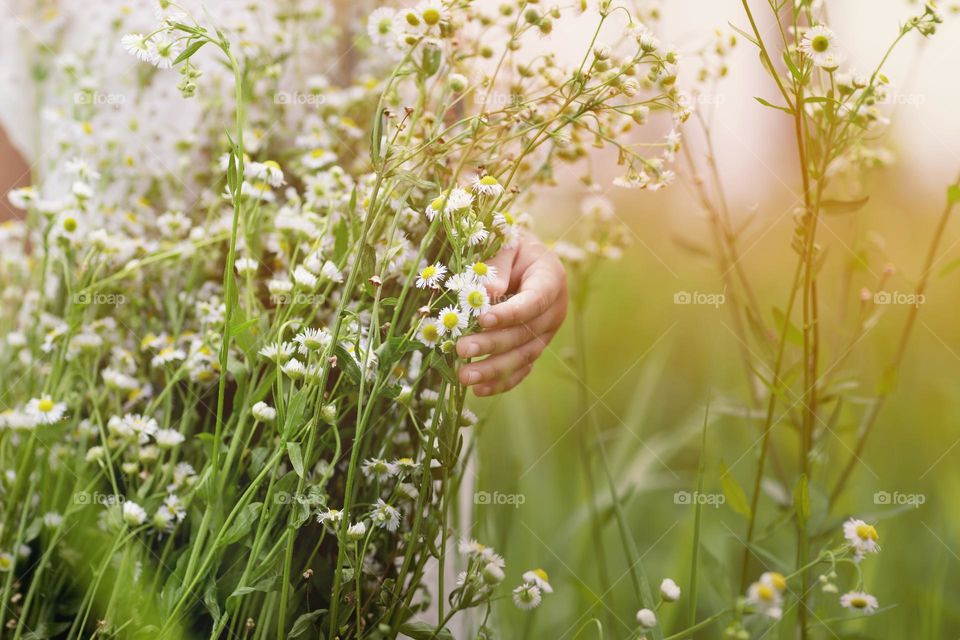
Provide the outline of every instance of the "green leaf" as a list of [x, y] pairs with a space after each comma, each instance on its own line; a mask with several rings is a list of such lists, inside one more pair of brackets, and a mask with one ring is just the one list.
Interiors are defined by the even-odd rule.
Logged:
[[798, 522], [802, 525], [808, 521], [812, 511], [808, 479], [805, 473], [800, 476], [794, 491], [793, 500], [794, 509], [797, 515]]
[[55, 637], [66, 631], [70, 627], [70, 623], [58, 623], [40, 622], [36, 627], [22, 636], [24, 640], [43, 640]]
[[399, 630], [401, 634], [408, 636], [414, 640], [428, 640], [432, 639], [439, 640], [455, 640], [452, 634], [447, 628], [437, 628], [425, 622], [409, 622], [402, 625]]
[[280, 575], [272, 575], [264, 578], [252, 585], [238, 587], [227, 599], [238, 598], [256, 592], [269, 593], [278, 589], [281, 579]]
[[786, 107], [775, 105], [760, 97], [754, 97], [761, 105], [782, 111], [791, 115], [793, 115], [793, 111]]
[[263, 504], [258, 502], [247, 505], [238, 515], [220, 541], [220, 546], [225, 546], [233, 543], [245, 537], [249, 532], [260, 513]]
[[200, 41], [195, 41], [186, 48], [173, 62], [173, 66], [175, 66], [187, 59], [191, 57], [208, 42], [205, 40], [198, 40]]
[[804, 78], [803, 74], [795, 64], [792, 58], [787, 51], [783, 51], [783, 57], [784, 61], [791, 74], [797, 82], [802, 83]]
[[424, 48], [423, 59], [423, 69], [425, 77], [430, 77], [437, 73], [440, 67], [442, 60], [442, 52], [440, 48], [435, 46], [427, 46]]
[[287, 452], [295, 472], [300, 478], [304, 478], [304, 465], [302, 453], [299, 443], [293, 442], [287, 442]]
[[746, 517], [750, 517], [750, 506], [744, 491], [726, 465], [721, 462], [720, 468], [722, 489], [727, 502], [734, 511]]
[[951, 205], [960, 202], [960, 185], [955, 184], [948, 186], [947, 195], [948, 201]]
[[825, 213], [834, 215], [839, 214], [853, 213], [863, 208], [868, 202], [870, 198], [867, 196], [860, 199], [848, 201], [836, 200], [826, 200], [821, 203], [821, 207]]
[[298, 637], [310, 630], [316, 620], [326, 613], [328, 609], [319, 609], [300, 615], [295, 621], [287, 637], [292, 638]]
[[786, 331], [786, 337], [787, 341], [795, 345], [803, 345], [803, 335], [799, 328], [786, 319], [783, 311], [775, 307], [773, 310], [774, 321], [778, 332]]
[[759, 44], [752, 34], [750, 34], [743, 30], [738, 27], [732, 23], [728, 22], [728, 25], [735, 31], [754, 45], [759, 47]]

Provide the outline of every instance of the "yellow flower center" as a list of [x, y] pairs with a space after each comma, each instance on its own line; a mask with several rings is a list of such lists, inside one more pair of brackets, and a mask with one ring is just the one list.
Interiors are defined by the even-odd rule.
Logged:
[[53, 401], [48, 398], [44, 398], [39, 401], [38, 406], [39, 411], [46, 413], [50, 412], [54, 409], [54, 405]]
[[266, 167], [280, 170], [280, 167], [278, 163], [272, 160], [268, 160], [263, 163]]
[[533, 573], [539, 578], [545, 582], [549, 582], [549, 577], [546, 571], [541, 568], [533, 569]]
[[829, 40], [826, 36], [821, 35], [814, 37], [811, 41], [811, 47], [814, 51], [818, 53], [822, 53], [828, 50], [830, 44]]
[[850, 601], [851, 606], [857, 609], [862, 609], [867, 607], [868, 603], [866, 599], [862, 597], [856, 596], [858, 597], [853, 597]]
[[433, 278], [436, 274], [437, 270], [436, 267], [431, 265], [424, 268], [421, 272], [421, 278], [427, 280]]
[[314, 149], [311, 153], [312, 158], [317, 158], [321, 157], [327, 153], [324, 149], [317, 148], [319, 149]]
[[468, 304], [473, 308], [478, 308], [482, 306], [484, 302], [483, 294], [479, 291], [472, 291], [467, 295], [466, 299]]
[[437, 198], [431, 203], [430, 207], [435, 211], [440, 211], [444, 206], [445, 202], [445, 198], [441, 196]]
[[782, 574], [774, 572], [770, 574], [770, 580], [775, 589], [782, 592], [786, 589], [787, 585], [786, 579]]
[[857, 536], [863, 540], [877, 541], [879, 537], [874, 526], [867, 524], [861, 524], [857, 526], [856, 531]]
[[459, 315], [453, 312], [449, 312], [443, 315], [442, 321], [443, 325], [448, 329], [452, 329], [458, 326], [459, 322]]
[[441, 16], [439, 11], [435, 8], [430, 7], [423, 11], [423, 19], [425, 23], [432, 26], [436, 24], [440, 21]]
[[416, 13], [412, 11], [408, 11], [406, 14], [406, 21], [409, 25], [413, 26], [417, 26], [420, 24], [420, 20], [416, 14]]
[[432, 324], [427, 324], [423, 329], [423, 337], [427, 340], [431, 342], [436, 341], [439, 337], [439, 335], [436, 326]]
[[773, 589], [769, 586], [765, 584], [760, 584], [757, 590], [757, 594], [760, 599], [764, 601], [771, 601], [774, 599], [775, 593]]
[[487, 186], [499, 185], [499, 183], [497, 179], [491, 176], [485, 176], [480, 180], [480, 184]]
[[473, 265], [473, 271], [476, 275], [481, 276], [486, 276], [489, 270], [487, 265], [483, 262], [478, 262]]
[[77, 221], [71, 217], [67, 217], [63, 222], [63, 228], [68, 232], [72, 232], [76, 230], [78, 225]]

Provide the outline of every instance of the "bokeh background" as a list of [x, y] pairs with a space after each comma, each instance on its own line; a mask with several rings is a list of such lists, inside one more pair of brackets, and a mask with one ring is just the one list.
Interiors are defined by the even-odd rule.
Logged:
[[[729, 313], [722, 307], [675, 305], [673, 296], [679, 291], [717, 293], [724, 290], [715, 264], [683, 247], [709, 244], [707, 222], [691, 188], [689, 172], [682, 171], [676, 186], [660, 193], [610, 191], [620, 219], [632, 229], [633, 244], [621, 261], [606, 264], [592, 280], [584, 330], [587, 347], [589, 402], [603, 430], [630, 527], [652, 582], [671, 576], [683, 586], [689, 579], [694, 508], [674, 501], [675, 492], [696, 490], [701, 424], [708, 399], [713, 403], [707, 438], [707, 492], [720, 492], [721, 460], [746, 488], [755, 468], [757, 422], [741, 415], [749, 397]], [[951, 221], [895, 392], [884, 409], [846, 493], [833, 514], [878, 518], [883, 552], [864, 565], [866, 587], [889, 609], [869, 618], [837, 622], [832, 633], [818, 627], [814, 638], [955, 638], [960, 632], [960, 511], [958, 507], [960, 329], [956, 321], [960, 281], [949, 265], [960, 257], [960, 221]], [[603, 623], [605, 637], [628, 637], [638, 607], [610, 509], [606, 506], [602, 549], [591, 535], [583, 457], [598, 458], [593, 430], [580, 405], [570, 356], [574, 335], [569, 322], [531, 377], [515, 392], [483, 404], [490, 417], [480, 444], [478, 490], [520, 496], [523, 504], [477, 505], [477, 536], [489, 540], [509, 558], [536, 558], [552, 576], [557, 593], [536, 613], [530, 637], [599, 638], [596, 627], [582, 627], [593, 614]], [[949, 185], [960, 169], [960, 93], [952, 81], [960, 56], [960, 23], [950, 18], [933, 39], [908, 38], [885, 68], [897, 96], [883, 110], [893, 121], [884, 141], [897, 160], [892, 167], [869, 174], [861, 187], [871, 202], [856, 214], [828, 219], [820, 237], [830, 256], [820, 284], [827, 326], [859, 305], [859, 287], [873, 287], [884, 264], [896, 267], [889, 289], [912, 292]], [[743, 262], [766, 312], [784, 305], [796, 257], [789, 247], [800, 186], [791, 118], [757, 104], [753, 96], [772, 98], [776, 89], [761, 68], [755, 49], [742, 40], [729, 59], [730, 72], [711, 105], [717, 155], [735, 222], [758, 216], [744, 242]], [[847, 0], [829, 3], [832, 25], [853, 65], [865, 73], [872, 69], [916, 5], [899, 0]], [[736, 597], [745, 520], [726, 505], [704, 509], [700, 607], [702, 614], [722, 608]], [[662, 29], [681, 52], [694, 53], [710, 39], [714, 27], [747, 26], [741, 3], [735, 0], [674, 0], [664, 7]], [[868, 395], [894, 352], [908, 309], [891, 305], [842, 366]], [[572, 176], [535, 213], [545, 238], [576, 234], [578, 188]], [[921, 497], [922, 506], [885, 505], [877, 492]], [[663, 609], [668, 625], [688, 619], [683, 603]], [[838, 358], [842, 335], [829, 337], [824, 367]], [[836, 434], [852, 444], [857, 424], [845, 419]], [[842, 272], [855, 264], [857, 287], [844, 290]], [[592, 478], [601, 506], [610, 504], [601, 476]], [[836, 604], [826, 607], [820, 618], [848, 618]], [[703, 144], [693, 129], [685, 141], [702, 156]], [[715, 625], [695, 637], [720, 638], [724, 626]], [[529, 624], [519, 612], [513, 612], [510, 629]], [[568, 25], [567, 38], [583, 37], [575, 25]], [[765, 3], [755, 2], [758, 17], [768, 13]], [[793, 434], [780, 432], [774, 437], [792, 443]], [[790, 527], [772, 538], [792, 539]], [[842, 458], [824, 465], [834, 473]]]
[[[680, 169], [676, 185], [659, 193], [609, 190], [619, 219], [631, 228], [632, 246], [620, 260], [603, 265], [589, 283], [590, 302], [582, 328], [588, 357], [586, 377], [576, 373], [571, 356], [574, 339], [572, 323], [557, 337], [530, 378], [514, 392], [476, 405], [487, 416], [472, 479], [476, 492], [509, 497], [508, 504], [475, 504], [472, 533], [511, 559], [510, 578], [537, 564], [548, 570], [556, 593], [531, 615], [502, 606], [499, 613], [504, 638], [599, 638], [590, 618], [601, 620], [605, 638], [632, 637], [637, 603], [597, 462], [598, 446], [590, 419], [597, 419], [633, 538], [652, 581], [671, 576], [684, 588], [689, 575], [694, 508], [676, 502], [677, 491], [694, 491], [700, 454], [706, 461], [706, 490], [718, 493], [721, 461], [747, 487], [755, 458], [756, 420], [743, 414], [749, 395], [726, 308], [673, 303], [677, 292], [723, 292], [715, 264], [688, 249], [707, 242], [707, 222], [690, 186], [690, 173]], [[883, 553], [864, 565], [866, 585], [890, 609], [870, 618], [836, 622], [842, 636], [819, 629], [816, 637], [875, 638], [956, 638], [960, 632], [960, 472], [960, 390], [960, 325], [956, 322], [960, 274], [946, 269], [960, 257], [960, 221], [952, 221], [894, 394], [886, 405], [847, 492], [834, 513], [879, 519]], [[955, 78], [960, 56], [960, 18], [953, 18], [930, 41], [910, 36], [886, 67], [898, 98], [884, 108], [893, 122], [884, 141], [897, 159], [892, 167], [869, 174], [860, 188], [872, 197], [867, 207], [852, 215], [828, 220], [821, 236], [830, 256], [821, 283], [827, 324], [858, 305], [859, 287], [871, 287], [886, 263], [897, 268], [889, 287], [908, 292], [914, 286], [947, 189], [960, 167], [960, 95]], [[755, 102], [754, 96], [772, 97], [773, 88], [750, 44], [741, 41], [728, 60], [730, 73], [709, 104], [722, 176], [735, 220], [756, 216], [744, 243], [743, 261], [766, 311], [783, 305], [795, 256], [789, 248], [799, 184], [790, 119]], [[744, 521], [726, 505], [704, 509], [699, 607], [703, 614], [723, 608], [736, 597]], [[832, 23], [850, 60], [863, 71], [870, 70], [916, 5], [903, 0], [845, 0], [830, 3]], [[711, 39], [714, 28], [747, 22], [737, 0], [671, 0], [664, 9], [661, 32], [685, 54], [692, 54]], [[892, 305], [843, 365], [868, 393], [893, 352], [908, 309]], [[585, 195], [573, 170], [531, 211], [543, 238], [556, 241], [578, 233], [579, 201]], [[27, 183], [26, 166], [3, 144], [0, 175], [6, 188]], [[588, 30], [570, 22], [559, 25], [554, 40], [581, 43]], [[919, 507], [878, 504], [877, 493], [923, 496]], [[592, 486], [601, 508], [600, 544], [592, 531], [588, 496]], [[662, 610], [668, 627], [688, 614], [682, 602]], [[700, 430], [708, 400], [712, 405], [705, 454], [700, 449]], [[840, 275], [852, 264], [859, 265], [855, 288], [844, 288]], [[842, 335], [829, 335], [824, 359], [835, 359]], [[856, 424], [841, 421], [837, 435], [852, 442]], [[588, 417], [578, 396], [579, 380], [587, 386]], [[685, 141], [700, 155], [703, 143], [692, 131]], [[695, 637], [720, 638], [719, 624]], [[613, 157], [605, 159], [610, 178], [616, 173]], [[844, 617], [836, 605], [830, 617]]]

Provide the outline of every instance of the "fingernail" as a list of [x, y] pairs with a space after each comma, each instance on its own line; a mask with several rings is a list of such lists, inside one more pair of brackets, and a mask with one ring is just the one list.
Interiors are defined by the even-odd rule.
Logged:
[[479, 355], [480, 349], [479, 345], [473, 342], [466, 342], [461, 344], [461, 349], [460, 347], [461, 356], [465, 358], [469, 358], [474, 357]]
[[487, 328], [491, 328], [496, 326], [498, 321], [497, 316], [491, 313], [487, 313], [480, 317], [479, 324], [480, 322], [481, 327]]
[[480, 373], [476, 371], [469, 371], [464, 373], [464, 378], [465, 384], [470, 385], [474, 384], [480, 381], [481, 377]]

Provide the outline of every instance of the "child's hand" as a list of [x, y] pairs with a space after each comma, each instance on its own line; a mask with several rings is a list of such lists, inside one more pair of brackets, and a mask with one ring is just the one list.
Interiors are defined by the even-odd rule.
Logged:
[[485, 360], [464, 365], [459, 372], [460, 382], [473, 387], [477, 396], [488, 396], [512, 389], [528, 375], [535, 361], [542, 353], [565, 319], [567, 307], [567, 287], [565, 270], [557, 256], [531, 235], [524, 235], [516, 247], [502, 251], [488, 263], [497, 269], [496, 279], [487, 286], [494, 305], [478, 319], [483, 331], [460, 339], [456, 349], [461, 358], [474, 358], [489, 355]]

